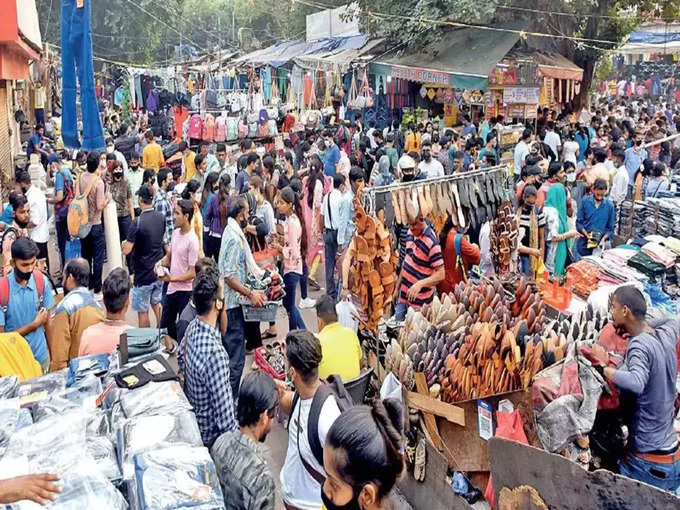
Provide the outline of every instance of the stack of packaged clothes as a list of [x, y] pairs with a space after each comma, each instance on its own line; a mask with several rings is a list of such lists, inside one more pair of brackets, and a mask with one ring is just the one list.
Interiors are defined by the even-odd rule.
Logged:
[[628, 260], [627, 265], [644, 274], [651, 280], [655, 280], [663, 276], [666, 271], [666, 267], [652, 258], [651, 256], [641, 250]]
[[[44, 472], [59, 473], [62, 491], [48, 507], [59, 510], [92, 509], [105, 510], [194, 508], [200, 510], [225, 509], [223, 495], [212, 459], [203, 444], [194, 413], [177, 380], [168, 379], [169, 364], [155, 355], [140, 358], [121, 367], [116, 356], [89, 356], [72, 360], [67, 368], [23, 383], [15, 377], [0, 378], [0, 472], [14, 476]], [[31, 510], [37, 507], [33, 502], [23, 501], [3, 508], [14, 510]], [[147, 370], [152, 376], [138, 377]]]
[[655, 242], [647, 242], [641, 249], [642, 252], [650, 256], [655, 261], [663, 265], [664, 267], [669, 268], [673, 267], [676, 263], [677, 255], [667, 248]]
[[600, 257], [586, 257], [585, 259], [592, 262], [600, 267], [599, 281], [604, 284], [609, 284], [618, 285], [633, 280], [647, 281], [647, 277], [643, 274], [628, 266], [627, 262], [639, 251], [634, 248], [613, 248], [615, 249], [605, 250]]

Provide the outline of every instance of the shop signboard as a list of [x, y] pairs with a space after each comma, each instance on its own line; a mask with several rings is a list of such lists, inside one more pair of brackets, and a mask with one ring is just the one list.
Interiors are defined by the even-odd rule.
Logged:
[[403, 79], [416, 82], [433, 84], [438, 85], [450, 85], [450, 74], [445, 72], [440, 72], [426, 69], [392, 66], [390, 73], [392, 78], [397, 79]]
[[518, 105], [512, 104], [514, 105], [508, 105], [507, 109], [509, 118], [523, 118], [525, 114], [525, 105]]
[[535, 104], [529, 104], [525, 105], [525, 119], [530, 119], [532, 120], [537, 118], [537, 105]]
[[503, 102], [506, 104], [538, 104], [539, 100], [540, 89], [536, 87], [507, 87], [503, 89]]

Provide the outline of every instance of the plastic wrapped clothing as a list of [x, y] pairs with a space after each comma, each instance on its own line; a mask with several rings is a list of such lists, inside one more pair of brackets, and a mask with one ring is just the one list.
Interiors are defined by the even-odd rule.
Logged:
[[94, 437], [88, 437], [86, 447], [88, 453], [96, 462], [98, 470], [110, 481], [115, 484], [120, 483], [122, 476], [117, 458], [114, 444], [108, 437], [102, 436], [96, 436]]
[[75, 358], [69, 361], [68, 368], [67, 388], [71, 386], [77, 381], [83, 378], [88, 374], [101, 375], [108, 371], [110, 364], [110, 355], [106, 354], [99, 354]]
[[546, 450], [550, 452], [558, 451], [575, 438], [588, 434], [592, 430], [599, 400], [606, 382], [585, 357], [575, 354], [575, 345], [571, 344], [566, 358], [537, 374], [534, 379], [532, 389], [532, 397], [538, 437]]
[[52, 372], [42, 376], [23, 382], [17, 387], [16, 396], [21, 397], [27, 397], [30, 395], [35, 394], [43, 399], [48, 397], [49, 395], [65, 391], [68, 374], [67, 369], [56, 372]]
[[139, 507], [143, 510], [164, 510], [190, 508], [197, 510], [212, 510], [225, 509], [223, 495], [214, 464], [207, 449], [203, 447], [193, 447], [185, 445], [176, 445], [165, 448], [158, 449], [135, 455], [134, 459]]
[[141, 415], [146, 415], [162, 413], [165, 414], [174, 414], [174, 412], [180, 412], [191, 409], [191, 406], [177, 381], [164, 381], [162, 382], [151, 382], [144, 386], [128, 391], [122, 391], [120, 397], [120, 405], [126, 417], [130, 418]]
[[86, 427], [90, 416], [83, 409], [71, 412], [48, 417], [37, 423], [21, 428], [10, 438], [7, 450], [7, 455], [19, 455], [34, 456], [43, 455], [47, 452], [59, 452], [58, 456], [62, 456], [62, 451], [70, 446], [74, 446], [78, 449], [82, 450], [86, 440]]
[[30, 410], [18, 408], [18, 401], [17, 404], [17, 408], [12, 409], [10, 408], [0, 410], [0, 457], [3, 455], [11, 437], [18, 431], [24, 427], [32, 425], [33, 423]]
[[4, 399], [13, 398], [16, 394], [17, 389], [18, 385], [18, 376], [7, 376], [0, 378], [0, 399]]
[[136, 454], [145, 452], [158, 447], [179, 444], [202, 446], [202, 440], [194, 414], [190, 411], [184, 411], [172, 416], [168, 414], [149, 416], [138, 416], [129, 420], [117, 432], [117, 446], [120, 458], [122, 459], [123, 477], [127, 480], [133, 476], [133, 459]]
[[102, 393], [102, 388], [100, 380], [95, 376], [91, 374], [82, 379], [66, 390], [53, 394], [49, 398], [40, 401], [32, 406], [33, 420], [38, 422], [48, 417], [61, 415], [66, 412], [81, 409], [88, 411], [95, 409], [97, 396]]

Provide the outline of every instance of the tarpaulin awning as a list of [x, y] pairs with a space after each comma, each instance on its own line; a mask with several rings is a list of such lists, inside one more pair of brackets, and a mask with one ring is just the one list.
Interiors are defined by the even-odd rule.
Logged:
[[532, 53], [532, 58], [537, 65], [541, 76], [550, 78], [582, 81], [583, 75], [583, 70], [564, 56], [556, 53], [537, 52]]
[[[427, 51], [419, 51], [400, 56], [383, 58], [373, 66], [376, 72], [419, 82], [440, 84], [468, 90], [479, 89], [484, 91], [487, 87], [489, 74], [500, 60], [506, 55], [519, 39], [519, 34], [515, 32], [490, 31], [471, 27], [452, 30], [443, 35], [439, 41], [427, 47]], [[512, 28], [516, 30], [515, 26], [502, 26], [502, 28]]]
[[277, 67], [283, 65], [292, 60], [306, 56], [321, 54], [327, 57], [332, 54], [341, 52], [350, 49], [357, 50], [365, 46], [369, 39], [368, 35], [359, 35], [357, 36], [327, 38], [311, 42], [301, 41], [280, 41], [269, 47], [245, 55], [235, 60], [235, 63], [245, 63], [253, 65], [270, 65]]

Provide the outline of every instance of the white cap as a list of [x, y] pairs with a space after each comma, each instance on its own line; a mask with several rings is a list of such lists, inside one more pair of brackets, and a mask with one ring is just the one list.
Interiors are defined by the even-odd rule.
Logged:
[[410, 156], [406, 154], [399, 159], [397, 167], [401, 170], [402, 170], [406, 168], [414, 168], [416, 167], [416, 163], [414, 159]]

